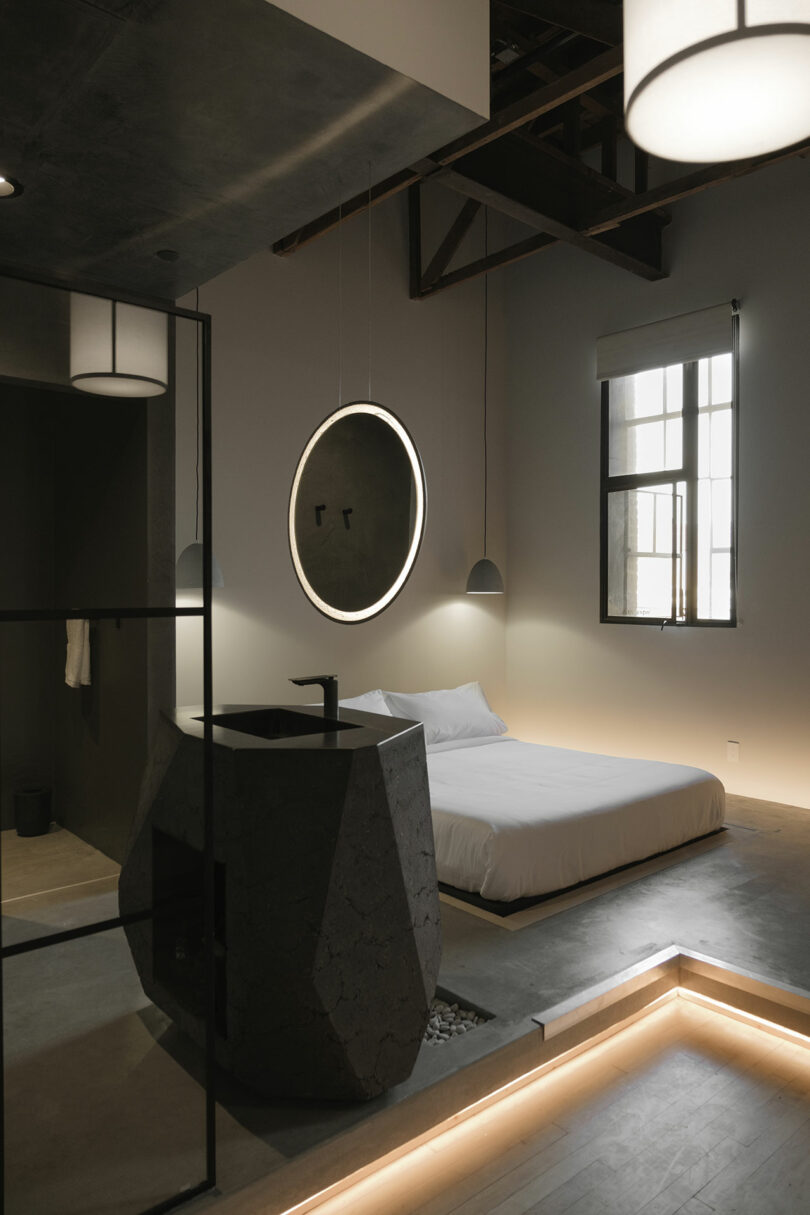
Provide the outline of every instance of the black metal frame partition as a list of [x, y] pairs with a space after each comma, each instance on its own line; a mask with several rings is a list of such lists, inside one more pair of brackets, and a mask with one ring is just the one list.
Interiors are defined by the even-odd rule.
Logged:
[[[51, 609], [0, 610], [0, 624], [73, 619], [146, 619], [196, 617], [203, 619], [203, 702], [204, 724], [203, 763], [203, 832], [205, 999], [205, 1054], [204, 1077], [205, 1107], [205, 1177], [194, 1185], [145, 1210], [141, 1215], [159, 1215], [215, 1187], [216, 1181], [215, 1097], [214, 1092], [215, 1043], [215, 964], [214, 941], [215, 919], [215, 882], [213, 814], [212, 669], [212, 603], [211, 398], [211, 315], [179, 307], [167, 301], [47, 276], [30, 274], [0, 266], [0, 277], [64, 291], [71, 291], [161, 311], [169, 317], [192, 320], [201, 327], [201, 403], [203, 600], [201, 607], [149, 607], [141, 605], [106, 608], [56, 606]], [[0, 1082], [0, 1142], [5, 1143], [3, 967], [4, 959], [100, 933], [153, 917], [153, 909], [37, 937], [0, 948]], [[0, 1177], [0, 1215], [5, 1209], [4, 1168]]]

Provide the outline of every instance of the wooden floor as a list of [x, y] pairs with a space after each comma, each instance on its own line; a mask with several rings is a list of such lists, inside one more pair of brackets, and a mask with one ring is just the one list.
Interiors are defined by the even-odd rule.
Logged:
[[602, 1044], [313, 1209], [316, 1215], [535, 1215], [709, 1215], [806, 1215], [810, 1209], [810, 1049], [677, 997]]

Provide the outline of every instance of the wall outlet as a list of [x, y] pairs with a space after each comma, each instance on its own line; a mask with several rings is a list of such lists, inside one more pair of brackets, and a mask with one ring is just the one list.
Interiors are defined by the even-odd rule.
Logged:
[[739, 762], [740, 758], [740, 742], [735, 740], [727, 740], [727, 760], [730, 762]]

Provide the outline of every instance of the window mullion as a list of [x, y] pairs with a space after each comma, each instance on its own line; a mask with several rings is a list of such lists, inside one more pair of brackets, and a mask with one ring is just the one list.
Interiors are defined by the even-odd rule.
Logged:
[[697, 620], [698, 520], [697, 484], [698, 474], [698, 362], [691, 362], [684, 365], [683, 393], [683, 459], [686, 490], [686, 624], [694, 624]]

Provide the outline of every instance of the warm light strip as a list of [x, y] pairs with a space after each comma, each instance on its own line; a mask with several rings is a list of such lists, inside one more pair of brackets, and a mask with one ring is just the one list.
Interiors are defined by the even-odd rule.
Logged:
[[733, 1018], [810, 1048], [810, 1036], [806, 1035], [742, 1009], [733, 1006], [688, 988], [678, 987], [675, 993], [680, 997], [695, 1003], [719, 1010]]
[[[327, 417], [310, 438], [298, 463], [292, 486], [288, 516], [288, 529], [291, 554], [298, 579], [311, 602], [325, 615], [345, 623], [354, 623], [373, 617], [383, 610], [398, 594], [408, 577], [420, 547], [425, 516], [425, 492], [423, 474], [419, 456], [411, 436], [399, 420], [388, 410], [372, 402], [355, 402], [340, 408]], [[301, 561], [295, 534], [295, 514], [299, 487], [308, 457], [319, 440], [334, 424], [354, 414], [368, 414], [387, 424], [397, 434], [405, 449], [411, 468], [415, 488], [416, 500], [414, 531], [407, 555], [398, 576], [381, 598], [371, 605], [356, 611], [345, 611], [329, 604], [319, 596], [308, 580]]]
[[18, 896], [13, 896], [3, 899], [0, 905], [4, 907], [17, 902], [34, 898], [39, 898], [93, 884], [104, 881], [117, 880], [119, 876], [118, 872], [93, 878], [53, 888]]
[[460, 1125], [488, 1111], [526, 1087], [541, 1080], [548, 1074], [594, 1050], [604, 1042], [665, 1004], [675, 999], [679, 989], [673, 988], [658, 997], [640, 1010], [595, 1036], [526, 1072], [497, 1088], [443, 1120], [427, 1131], [352, 1173], [284, 1210], [280, 1215], [293, 1215], [311, 1210], [314, 1205], [334, 1197], [439, 1138]]
[[[630, 1027], [627, 1018], [595, 1037], [526, 1072], [492, 1091], [445, 1119], [429, 1130], [331, 1185], [284, 1210], [280, 1215], [302, 1215], [320, 1203], [337, 1196], [438, 1139], [462, 1124], [488, 1111], [526, 1087], [541, 1080], [547, 1075], [593, 1051], [604, 1042], [623, 1030]], [[711, 1009], [743, 1023], [810, 1048], [810, 1037], [688, 988], [675, 986], [632, 1015], [630, 1024], [636, 1023], [664, 1004], [680, 998]]]

